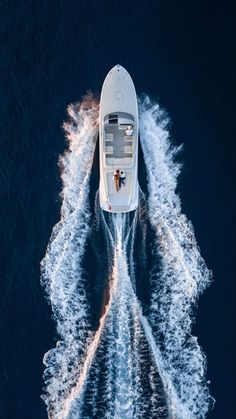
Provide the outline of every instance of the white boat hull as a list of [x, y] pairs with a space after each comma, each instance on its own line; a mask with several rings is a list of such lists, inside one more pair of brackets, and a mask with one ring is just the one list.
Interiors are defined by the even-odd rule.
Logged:
[[[128, 72], [118, 64], [107, 75], [102, 88], [100, 103], [99, 122], [99, 146], [100, 168], [99, 198], [101, 208], [105, 211], [116, 213], [130, 212], [136, 209], [138, 205], [138, 193], [139, 189], [137, 176], [138, 170], [138, 109], [136, 93], [133, 82]], [[117, 191], [117, 185], [114, 179], [114, 173], [116, 170], [123, 171], [125, 175], [123, 182], [119, 182], [119, 187]], [[132, 126], [131, 130], [127, 127]]]

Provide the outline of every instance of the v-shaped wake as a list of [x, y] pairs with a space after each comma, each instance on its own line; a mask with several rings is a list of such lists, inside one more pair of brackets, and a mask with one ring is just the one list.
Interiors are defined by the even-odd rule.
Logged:
[[[104, 237], [104, 246], [95, 248], [97, 253], [107, 253], [110, 266], [108, 271], [100, 272], [100, 277], [107, 277], [106, 296], [99, 322], [95, 328], [91, 315], [92, 305], [91, 293], [86, 282], [86, 267], [83, 262], [86, 252], [86, 244], [93, 227], [89, 227], [91, 216], [89, 208], [89, 184], [96, 143], [98, 106], [96, 102], [90, 95], [81, 104], [69, 107], [70, 120], [65, 126], [70, 147], [61, 159], [63, 184], [61, 220], [55, 227], [42, 266], [42, 282], [46, 289], [57, 325], [57, 331], [61, 341], [45, 355], [44, 360], [46, 367], [44, 375], [46, 393], [44, 397], [50, 418], [115, 418], [119, 419], [140, 418], [204, 418], [212, 402], [205, 377], [205, 357], [198, 344], [196, 337], [191, 336], [191, 308], [210, 280], [210, 275], [200, 254], [191, 224], [181, 212], [180, 198], [175, 193], [180, 166], [173, 161], [178, 150], [171, 146], [164, 116], [157, 104], [152, 104], [148, 98], [140, 102], [140, 137], [148, 178], [148, 210], [138, 208], [134, 214], [106, 216], [96, 205], [95, 222], [100, 224]], [[137, 296], [137, 272], [134, 251], [136, 246], [136, 232], [141, 218], [144, 225], [147, 219], [154, 233], [152, 266], [148, 271], [147, 293], [150, 297], [144, 316], [142, 302]]]

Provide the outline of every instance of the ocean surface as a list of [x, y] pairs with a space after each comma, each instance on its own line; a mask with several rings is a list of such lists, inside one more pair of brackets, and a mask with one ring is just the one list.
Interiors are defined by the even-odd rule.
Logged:
[[[182, 166], [176, 191], [181, 200], [182, 211], [192, 223], [201, 254], [213, 275], [213, 282], [202, 294], [193, 310], [194, 322], [192, 332], [206, 356], [210, 392], [216, 401], [214, 407], [206, 416], [213, 419], [236, 418], [235, 393], [235, 182], [234, 104], [233, 2], [228, 1], [222, 5], [194, 2], [118, 1], [20, 2], [2, 2], [0, 6], [1, 18], [0, 80], [1, 102], [0, 204], [1, 246], [0, 258], [1, 276], [0, 328], [1, 332], [0, 375], [0, 419], [43, 419], [48, 417], [45, 403], [41, 398], [45, 388], [43, 356], [59, 341], [56, 321], [46, 297], [47, 293], [41, 279], [40, 264], [44, 257], [53, 227], [60, 221], [62, 181], [62, 169], [58, 164], [59, 158], [68, 146], [63, 125], [68, 119], [67, 109], [69, 104], [81, 103], [89, 90], [96, 101], [107, 72], [118, 62], [130, 72], [141, 102], [147, 94], [153, 104], [158, 103], [170, 120], [168, 127], [172, 146], [183, 146], [176, 159]], [[83, 268], [86, 272], [90, 288], [96, 287], [96, 293], [90, 292], [93, 309], [90, 313], [93, 326], [98, 322], [104, 286], [92, 282], [91, 278], [95, 278], [91, 258], [111, 267], [94, 244], [95, 237], [89, 242]], [[138, 296], [144, 310], [148, 303], [148, 285], [144, 275], [137, 282]], [[96, 151], [90, 184], [91, 192], [87, 199], [92, 208], [98, 183]], [[147, 171], [151, 163], [145, 155], [140, 156], [140, 183], [143, 190], [147, 190]], [[152, 230], [147, 228], [147, 255], [154, 239]], [[102, 357], [91, 378], [98, 381], [104, 379], [98, 374]], [[84, 417], [103, 417], [101, 413], [93, 414], [84, 406]], [[123, 234], [117, 219], [113, 228], [118, 238]], [[108, 354], [112, 341], [110, 333], [103, 344]], [[117, 263], [126, 263], [121, 249]], [[103, 412], [104, 406], [100, 406], [96, 412]], [[153, 385], [159, 380], [153, 376]], [[105, 389], [98, 386], [102, 395]], [[166, 415], [163, 403], [162, 416]], [[135, 246], [134, 255], [139, 259]], [[142, 327], [148, 332], [142, 319]], [[108, 406], [109, 397], [104, 399]], [[130, 311], [132, 319], [137, 318]]]

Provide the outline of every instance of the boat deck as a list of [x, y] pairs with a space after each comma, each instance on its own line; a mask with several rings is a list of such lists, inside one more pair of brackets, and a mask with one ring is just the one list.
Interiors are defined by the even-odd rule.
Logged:
[[126, 172], [125, 185], [121, 184], [121, 186], [118, 192], [116, 191], [114, 177], [112, 176], [114, 176], [113, 172], [109, 172], [105, 175], [107, 176], [107, 181], [108, 191], [109, 195], [117, 194], [122, 195], [128, 195], [131, 193], [133, 180], [133, 173]]
[[[99, 114], [99, 163], [100, 171], [99, 194], [99, 199], [102, 210], [114, 213], [124, 213], [132, 211], [136, 209], [138, 205], [138, 181], [137, 177], [138, 165], [138, 107], [137, 98], [133, 82], [128, 72], [121, 65], [116, 65], [107, 75], [102, 87]], [[126, 176], [125, 181], [125, 185], [122, 184], [117, 192], [114, 177], [114, 172], [118, 170], [124, 171]], [[129, 126], [133, 127], [130, 130]], [[126, 134], [132, 133], [133, 135]]]
[[108, 172], [106, 175], [107, 179], [107, 183], [109, 202], [111, 206], [128, 206], [129, 204], [133, 186], [133, 179], [134, 181], [133, 173], [126, 172], [125, 185], [121, 184], [121, 186], [117, 193], [117, 191], [116, 191], [114, 178], [113, 176], [113, 172]]
[[118, 124], [109, 124], [105, 126], [105, 148], [106, 158], [115, 158], [122, 159], [126, 158], [128, 159], [132, 159], [134, 150], [133, 146], [133, 142], [134, 136], [126, 136], [125, 133], [126, 125], [122, 130]]

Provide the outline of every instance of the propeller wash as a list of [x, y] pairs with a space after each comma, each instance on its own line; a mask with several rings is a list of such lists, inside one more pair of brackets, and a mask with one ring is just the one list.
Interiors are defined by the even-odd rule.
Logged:
[[[100, 419], [163, 418], [179, 419], [204, 418], [215, 402], [210, 395], [206, 378], [206, 358], [199, 345], [196, 337], [191, 335], [193, 308], [197, 303], [200, 294], [211, 283], [211, 275], [202, 258], [194, 236], [192, 225], [181, 211], [181, 202], [176, 192], [177, 180], [181, 167], [175, 160], [181, 148], [171, 146], [167, 127], [168, 121], [163, 111], [147, 97], [139, 101], [140, 140], [146, 168], [148, 188], [147, 201], [140, 189], [138, 209], [125, 214], [117, 214], [101, 211], [98, 194], [94, 195], [95, 205], [90, 205], [93, 173], [93, 164], [98, 133], [99, 104], [90, 94], [80, 103], [68, 107], [69, 120], [64, 126], [69, 147], [60, 159], [61, 175], [63, 184], [61, 218], [53, 230], [46, 254], [41, 264], [42, 279], [57, 327], [58, 343], [44, 355], [45, 370], [44, 375], [45, 393], [42, 397], [47, 405], [48, 417], [55, 419], [81, 419], [96, 418]], [[140, 278], [145, 278], [144, 283], [140, 284]]]

